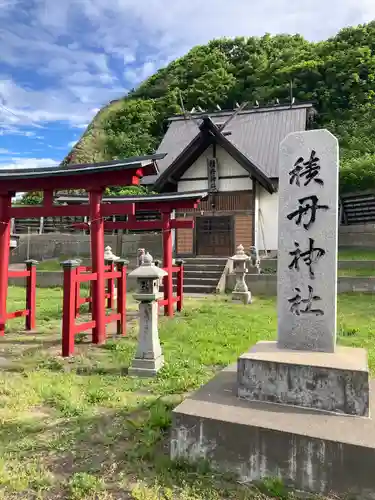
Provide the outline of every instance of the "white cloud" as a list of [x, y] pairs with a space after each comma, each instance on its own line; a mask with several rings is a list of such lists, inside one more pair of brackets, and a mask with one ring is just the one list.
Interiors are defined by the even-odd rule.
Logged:
[[[0, 106], [0, 134], [13, 133], [17, 126], [34, 126], [39, 123], [60, 121], [64, 121], [76, 126], [79, 126], [91, 119], [97, 111], [97, 103], [104, 104], [111, 98], [122, 96], [121, 88], [103, 89], [79, 85], [57, 89], [50, 89], [46, 98], [46, 90], [35, 90], [23, 88], [11, 79], [0, 81], [0, 95], [6, 105], [6, 109]], [[18, 133], [28, 136], [36, 135], [31, 130]]]
[[287, 0], [235, 0], [231, 3], [227, 0], [192, 0], [181, 2], [170, 0], [81, 0], [80, 4], [83, 12], [91, 22], [99, 28], [94, 32], [98, 40], [102, 40], [107, 51], [116, 50], [123, 44], [128, 47], [130, 40], [135, 39], [159, 50], [165, 55], [180, 53], [195, 44], [203, 43], [215, 37], [226, 36], [240, 36], [261, 35], [267, 32], [275, 33], [284, 32], [300, 32], [309, 39], [316, 40], [332, 35], [343, 26], [369, 21], [375, 16], [375, 3], [371, 0], [314, 0], [303, 0], [299, 2]]
[[133, 69], [128, 69], [124, 71], [124, 76], [126, 80], [133, 84], [136, 84], [144, 80], [153, 74], [154, 74], [158, 66], [156, 62], [152, 61], [148, 61], [137, 67]]
[[5, 155], [9, 156], [10, 155], [15, 155], [19, 154], [19, 153], [11, 151], [5, 148], [0, 148], [0, 155]]
[[75, 146], [77, 144], [77, 140], [72, 140], [74, 141], [70, 141], [67, 146], [67, 147], [71, 148]]
[[[281, 32], [300, 33], [310, 40], [319, 40], [334, 34], [342, 27], [369, 21], [375, 17], [375, 2], [371, 0], [302, 0], [298, 1], [282, 0], [205, 0], [176, 1], [172, 0], [31, 0], [0, 0], [0, 26], [1, 62], [4, 74], [0, 76], [0, 135], [7, 133], [34, 133], [29, 130], [25, 132], [21, 127], [35, 127], [45, 123], [60, 121], [68, 122], [72, 127], [84, 128], [95, 114], [93, 110], [126, 93], [125, 84], [136, 85], [174, 57], [181, 55], [194, 45], [222, 36], [247, 36]], [[29, 72], [29, 87], [15, 81], [16, 68]]]
[[38, 168], [43, 168], [56, 166], [60, 163], [50, 158], [16, 158], [12, 157], [14, 158], [9, 158], [3, 162], [4, 161], [0, 161], [0, 168], [2, 169], [31, 168], [29, 169]]

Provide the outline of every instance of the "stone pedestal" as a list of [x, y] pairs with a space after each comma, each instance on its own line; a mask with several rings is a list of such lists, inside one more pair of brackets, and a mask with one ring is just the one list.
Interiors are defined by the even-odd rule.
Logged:
[[139, 307], [139, 335], [137, 351], [128, 373], [133, 376], [150, 377], [155, 376], [162, 367], [164, 363], [159, 338], [157, 325], [158, 321], [158, 306], [157, 302], [150, 302], [146, 303], [141, 303]]
[[[367, 354], [364, 349], [336, 346], [336, 294], [338, 195], [338, 142], [328, 131], [316, 130], [288, 135], [281, 145], [279, 177], [278, 312], [278, 342], [260, 342], [238, 359], [237, 366], [228, 367], [174, 410], [171, 443], [171, 458], [195, 461], [205, 459], [215, 468], [234, 473], [245, 483], [275, 476], [298, 488], [324, 495], [354, 495], [364, 499], [375, 499], [375, 420], [370, 418], [370, 396]], [[240, 272], [234, 293], [245, 292]]]
[[167, 272], [154, 265], [152, 257], [149, 253], [143, 255], [142, 264], [128, 275], [137, 278], [138, 291], [133, 296], [139, 303], [139, 333], [137, 351], [128, 372], [130, 376], [151, 377], [156, 375], [158, 371], [162, 368], [164, 361], [160, 344], [158, 330], [158, 299], [163, 295], [159, 293], [159, 283], [161, 278], [167, 275]]
[[[287, 485], [329, 498], [359, 498], [363, 500], [373, 500], [375, 496], [374, 470], [375, 466], [375, 420], [296, 407], [288, 405], [248, 401], [237, 398], [237, 368], [233, 365], [220, 372], [210, 381], [189, 397], [173, 411], [170, 450], [172, 459], [192, 461], [207, 460], [214, 469], [233, 474], [245, 483], [263, 480], [270, 477], [278, 477]], [[374, 414], [375, 408], [372, 400], [370, 413]], [[370, 388], [374, 391], [374, 380]]]
[[238, 360], [238, 396], [249, 401], [257, 401], [290, 405], [343, 414], [369, 417], [369, 375], [367, 357], [367, 352], [363, 349], [337, 346], [335, 353], [328, 353], [286, 350], [278, 348], [276, 342], [258, 342], [249, 352], [240, 356]]

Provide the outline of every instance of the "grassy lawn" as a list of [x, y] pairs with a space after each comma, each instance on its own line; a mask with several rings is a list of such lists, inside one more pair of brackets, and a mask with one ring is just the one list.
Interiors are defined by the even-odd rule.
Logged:
[[369, 250], [357, 248], [347, 248], [343, 249], [339, 249], [338, 255], [338, 259], [341, 260], [375, 260], [375, 249], [373, 250]]
[[[102, 347], [92, 347], [80, 337], [76, 357], [65, 361], [59, 357], [60, 345], [61, 290], [40, 289], [38, 293], [38, 334], [21, 333], [22, 320], [10, 321], [10, 329], [4, 339], [0, 340], [0, 499], [95, 499], [99, 500], [122, 499], [145, 500], [167, 499], [188, 500], [240, 500], [269, 497], [286, 498], [287, 494], [277, 482], [269, 481], [257, 487], [238, 484], [234, 478], [218, 475], [203, 467], [194, 468], [169, 462], [167, 448], [171, 411], [187, 394], [211, 378], [216, 371], [226, 366], [258, 340], [274, 338], [276, 330], [275, 299], [256, 299], [249, 308], [234, 303], [223, 297], [186, 301], [185, 310], [173, 320], [160, 319], [160, 335], [165, 357], [165, 366], [156, 380], [127, 378], [126, 373], [136, 347], [136, 324], [130, 324], [128, 337], [120, 340], [110, 340]], [[371, 369], [375, 370], [375, 314], [372, 295], [340, 295], [338, 321], [339, 341], [345, 345], [362, 346], [368, 349]], [[9, 310], [23, 307], [23, 289], [11, 288]]]
[[[61, 256], [57, 259], [50, 259], [42, 261], [39, 262], [37, 266], [37, 271], [62, 271], [61, 261], [62, 262], [63, 262], [67, 260], [73, 260], [78, 257], [75, 257]], [[83, 261], [88, 260], [87, 259], [79, 258]], [[85, 262], [83, 262], [83, 265], [86, 265]]]
[[349, 276], [349, 277], [353, 276], [364, 277], [368, 277], [375, 276], [375, 269], [354, 268], [351, 268], [347, 269], [338, 269], [338, 276], [342, 277]]

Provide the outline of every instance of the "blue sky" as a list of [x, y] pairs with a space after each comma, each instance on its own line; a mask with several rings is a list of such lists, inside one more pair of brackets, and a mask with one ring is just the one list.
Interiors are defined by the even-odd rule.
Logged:
[[216, 37], [242, 35], [246, 36], [280, 32], [301, 33], [310, 40], [319, 40], [334, 34], [342, 27], [369, 21], [375, 17], [375, 0], [118, 0], [0, 0], [0, 167], [30, 167], [52, 165], [62, 160], [100, 107], [124, 94], [156, 70], [195, 45]]

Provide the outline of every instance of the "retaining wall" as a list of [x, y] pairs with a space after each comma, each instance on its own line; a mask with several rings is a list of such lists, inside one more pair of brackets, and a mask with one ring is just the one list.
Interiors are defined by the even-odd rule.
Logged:
[[353, 247], [374, 248], [375, 244], [375, 223], [368, 223], [366, 224], [359, 224], [343, 226], [339, 226], [339, 236], [338, 241], [340, 247]]
[[[37, 271], [37, 287], [44, 288], [54, 288], [63, 286], [63, 271]], [[26, 278], [9, 278], [8, 282], [10, 286], [26, 286]], [[131, 291], [135, 290], [136, 286], [136, 279], [128, 276], [127, 279], [127, 291]], [[129, 272], [133, 269], [129, 268]]]
[[[375, 261], [371, 260], [338, 260], [338, 269], [370, 269], [375, 269]], [[261, 269], [266, 270], [277, 271], [277, 259], [262, 259], [261, 262]]]
[[[248, 274], [246, 277], [246, 281], [250, 291], [254, 295], [277, 296], [277, 274], [256, 274], [252, 275]], [[357, 292], [375, 293], [375, 277], [356, 277], [338, 277], [338, 293]], [[235, 285], [235, 274], [233, 273], [227, 275], [226, 286], [226, 291], [231, 292]]]
[[[11, 252], [10, 259], [11, 264], [16, 263], [24, 262], [27, 258], [34, 259], [38, 261], [66, 256], [72, 258], [90, 256], [90, 236], [81, 234], [59, 234], [25, 235], [19, 235], [18, 247]], [[112, 250], [115, 254], [127, 259], [132, 263], [136, 263], [137, 248], [144, 248], [151, 253], [154, 259], [160, 259], [162, 255], [162, 235], [159, 233], [141, 233], [139, 234], [105, 235], [105, 246], [111, 246]]]

